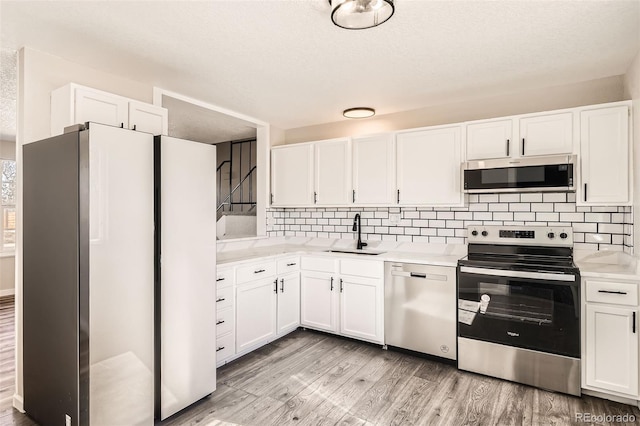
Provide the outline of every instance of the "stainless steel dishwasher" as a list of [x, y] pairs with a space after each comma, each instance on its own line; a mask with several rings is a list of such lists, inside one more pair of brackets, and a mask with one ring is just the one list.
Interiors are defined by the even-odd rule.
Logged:
[[456, 290], [456, 267], [449, 267], [390, 262], [385, 262], [385, 344], [449, 359], [456, 360], [456, 341], [457, 337], [456, 324], [457, 303]]

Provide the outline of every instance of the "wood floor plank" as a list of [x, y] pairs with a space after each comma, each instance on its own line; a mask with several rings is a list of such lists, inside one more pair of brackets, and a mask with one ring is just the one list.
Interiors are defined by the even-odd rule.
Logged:
[[420, 366], [420, 362], [418, 358], [411, 356], [399, 357], [395, 365], [378, 380], [353, 407], [351, 411], [354, 415], [365, 420], [373, 421], [379, 413], [383, 412], [390, 406], [391, 402], [408, 382], [410, 377], [415, 373]]

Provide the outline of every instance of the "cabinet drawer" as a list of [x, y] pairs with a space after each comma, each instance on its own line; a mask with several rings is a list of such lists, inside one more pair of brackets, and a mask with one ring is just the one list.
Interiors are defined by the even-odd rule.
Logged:
[[360, 260], [350, 259], [342, 259], [340, 262], [340, 274], [345, 275], [350, 275], [362, 277], [377, 278], [383, 278], [384, 274], [384, 263], [380, 261]]
[[216, 298], [216, 310], [219, 311], [233, 306], [233, 298], [234, 294], [233, 287], [225, 287], [223, 288], [218, 288]]
[[217, 276], [216, 283], [218, 288], [225, 287], [233, 285], [234, 281], [234, 268], [222, 268], [217, 270]]
[[308, 271], [314, 271], [332, 273], [336, 272], [336, 259], [331, 257], [301, 257], [301, 269]]
[[638, 283], [632, 282], [598, 281], [600, 280], [586, 280], [586, 300], [589, 302], [597, 302], [610, 304], [636, 306], [638, 305]]
[[234, 327], [234, 319], [232, 306], [228, 308], [222, 309], [217, 311], [216, 331], [217, 337], [233, 331]]
[[235, 339], [233, 333], [228, 333], [228, 334], [218, 337], [216, 343], [216, 363], [219, 363], [224, 360], [235, 354]]
[[277, 274], [280, 275], [285, 274], [289, 272], [294, 272], [300, 270], [300, 259], [299, 255], [294, 257], [290, 257], [282, 259], [277, 261]]
[[276, 265], [275, 261], [269, 261], [238, 267], [237, 268], [237, 283], [243, 283], [248, 282], [267, 277], [276, 275]]

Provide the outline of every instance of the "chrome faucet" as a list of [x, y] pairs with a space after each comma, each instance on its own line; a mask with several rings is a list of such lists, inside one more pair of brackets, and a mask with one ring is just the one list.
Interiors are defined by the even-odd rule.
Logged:
[[363, 243], [361, 239], [361, 218], [360, 214], [356, 214], [354, 218], [353, 229], [351, 230], [359, 232], [358, 233], [357, 248], [359, 250], [363, 249], [364, 246], [367, 246], [367, 243]]

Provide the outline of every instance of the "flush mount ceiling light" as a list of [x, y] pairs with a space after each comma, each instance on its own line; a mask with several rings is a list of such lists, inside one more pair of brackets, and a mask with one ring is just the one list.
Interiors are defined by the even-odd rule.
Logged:
[[347, 109], [343, 111], [343, 116], [347, 118], [365, 118], [370, 117], [375, 115], [375, 111], [373, 108], [363, 107], [358, 107]]
[[328, 0], [332, 9], [331, 16], [333, 23], [339, 27], [346, 29], [364, 29], [374, 27], [387, 21], [394, 14], [394, 0]]

